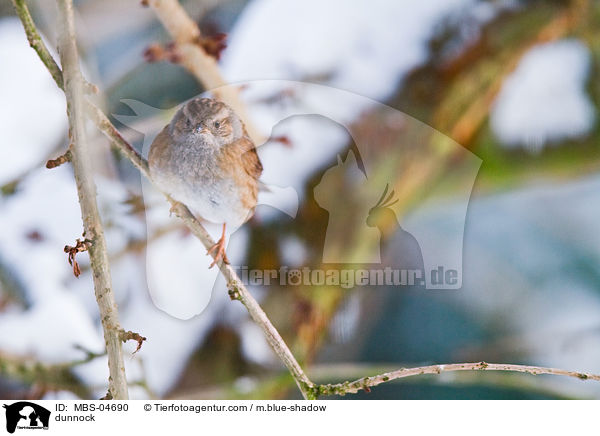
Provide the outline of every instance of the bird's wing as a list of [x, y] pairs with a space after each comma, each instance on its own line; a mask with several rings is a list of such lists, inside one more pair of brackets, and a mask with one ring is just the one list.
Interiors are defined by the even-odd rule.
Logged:
[[260, 176], [263, 170], [263, 167], [258, 156], [254, 143], [247, 137], [244, 137], [238, 141], [238, 145], [242, 160], [243, 166], [248, 175], [252, 177], [257, 180]]

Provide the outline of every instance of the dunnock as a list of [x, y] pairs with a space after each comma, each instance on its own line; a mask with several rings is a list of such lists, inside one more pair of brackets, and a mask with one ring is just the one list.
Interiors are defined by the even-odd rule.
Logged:
[[149, 153], [149, 165], [151, 177], [158, 186], [176, 200], [187, 205], [204, 220], [216, 223], [223, 223], [222, 235], [218, 242], [208, 250], [207, 254], [216, 251], [211, 269], [219, 259], [229, 264], [225, 251], [225, 234], [226, 226], [239, 227], [253, 215], [256, 206], [259, 184], [258, 180], [263, 169], [254, 144], [249, 137], [241, 120], [231, 108], [222, 102], [207, 98], [196, 98], [185, 104], [175, 115], [171, 121], [157, 136], [151, 146]]

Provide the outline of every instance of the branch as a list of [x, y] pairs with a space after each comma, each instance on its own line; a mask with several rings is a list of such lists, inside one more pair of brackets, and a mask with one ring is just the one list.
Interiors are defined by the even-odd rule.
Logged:
[[211, 90], [215, 97], [225, 102], [241, 117], [252, 140], [258, 145], [262, 144], [265, 138], [250, 120], [247, 108], [240, 98], [238, 90], [232, 86], [228, 86], [218, 67], [216, 59], [207, 52], [200, 42], [202, 37], [200, 30], [197, 25], [189, 16], [177, 0], [149, 0], [148, 3], [155, 12], [158, 18], [175, 42], [177, 55], [180, 64], [190, 72], [203, 85], [206, 90]]
[[65, 153], [54, 159], [52, 159], [48, 160], [46, 164], [46, 168], [50, 169], [55, 168], [67, 162], [71, 162], [71, 151], [68, 149]]
[[[219, 261], [218, 265], [227, 282], [227, 286], [231, 297], [240, 301], [246, 308], [252, 319], [262, 330], [269, 344], [293, 376], [305, 399], [313, 398], [312, 393], [314, 389], [314, 385], [308, 378], [276, 329], [260, 306], [239, 278], [231, 266]], [[185, 205], [167, 197], [172, 206], [173, 211], [202, 243], [208, 249], [215, 243], [200, 222], [196, 219]]]
[[79, 60], [76, 42], [72, 0], [58, 0], [59, 18], [59, 43], [61, 62], [64, 69], [63, 74], [64, 89], [67, 101], [67, 110], [71, 143], [71, 156], [83, 221], [85, 238], [90, 241], [88, 248], [94, 281], [94, 288], [101, 318], [108, 357], [109, 373], [109, 391], [114, 399], [128, 399], [128, 393], [124, 367], [120, 335], [120, 327], [117, 308], [112, 288], [108, 259], [102, 224], [96, 201], [96, 188], [93, 180], [91, 163], [87, 148], [84, 112], [85, 108], [83, 79], [79, 67]]
[[478, 362], [474, 363], [464, 363], [444, 364], [410, 368], [404, 368], [374, 376], [361, 378], [351, 382], [346, 382], [335, 384], [327, 384], [319, 385], [314, 388], [316, 397], [323, 395], [344, 395], [348, 393], [356, 393], [361, 390], [370, 391], [370, 388], [386, 382], [402, 378], [426, 374], [440, 374], [444, 372], [467, 371], [483, 370], [484, 371], [503, 371], [527, 373], [534, 375], [547, 374], [565, 376], [577, 378], [581, 380], [591, 380], [600, 381], [600, 375], [569, 371], [561, 369], [522, 365], [488, 363], [484, 362]]
[[195, 42], [200, 39], [201, 34], [199, 28], [182, 7], [177, 0], [150, 0], [148, 3], [154, 10], [161, 23], [166, 29], [176, 43], [181, 44], [191, 42]]

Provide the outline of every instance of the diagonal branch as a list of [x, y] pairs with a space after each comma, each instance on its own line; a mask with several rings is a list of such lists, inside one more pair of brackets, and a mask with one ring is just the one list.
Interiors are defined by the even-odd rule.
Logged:
[[[308, 398], [314, 385], [307, 377], [280, 335], [260, 306], [239, 278], [231, 266], [219, 261], [218, 265], [226, 280], [231, 295], [245, 306], [251, 317], [261, 328], [271, 346], [290, 372], [304, 396]], [[147, 161], [126, 141], [103, 113], [96, 107], [92, 105], [89, 113], [92, 119], [105, 136], [110, 140], [112, 145], [119, 149], [140, 171], [151, 182]], [[201, 242], [208, 249], [214, 245], [214, 241], [204, 227], [193, 215], [185, 205], [165, 195], [172, 206], [172, 210]]]
[[87, 147], [85, 127], [85, 114], [84, 85], [79, 66], [79, 59], [76, 42], [72, 0], [58, 0], [59, 18], [59, 43], [61, 62], [64, 69], [62, 76], [67, 103], [67, 111], [69, 122], [69, 135], [71, 143], [71, 159], [76, 182], [84, 229], [84, 235], [89, 242], [88, 249], [93, 276], [96, 299], [99, 307], [108, 357], [109, 373], [109, 391], [113, 399], [128, 399], [128, 393], [123, 360], [121, 341], [119, 336], [120, 328], [117, 308], [112, 288], [108, 258], [102, 223], [96, 201], [96, 189], [92, 173], [92, 167]]

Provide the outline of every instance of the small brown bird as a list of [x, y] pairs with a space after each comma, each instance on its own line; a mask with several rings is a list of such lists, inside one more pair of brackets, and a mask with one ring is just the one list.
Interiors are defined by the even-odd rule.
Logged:
[[227, 225], [237, 228], [247, 221], [253, 214], [256, 206], [259, 184], [258, 180], [263, 168], [256, 151], [256, 147], [248, 135], [242, 121], [231, 108], [222, 102], [208, 98], [196, 98], [186, 103], [175, 115], [171, 121], [157, 136], [151, 145], [149, 153], [149, 165], [151, 177], [158, 186], [176, 200], [185, 204], [202, 219], [215, 223], [223, 223], [222, 235], [218, 242], [207, 251], [207, 255], [216, 251], [211, 269], [219, 259], [229, 264], [225, 251], [225, 231]]

